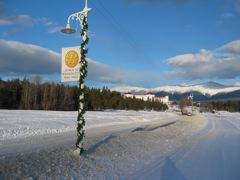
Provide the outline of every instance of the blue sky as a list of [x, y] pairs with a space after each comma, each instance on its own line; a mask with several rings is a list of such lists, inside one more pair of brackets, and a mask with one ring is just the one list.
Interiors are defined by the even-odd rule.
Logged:
[[[225, 84], [239, 84], [240, 78], [240, 0], [152, 0], [89, 0], [89, 6], [93, 9], [89, 14], [89, 35], [90, 39], [89, 46], [89, 72], [87, 84], [94, 87], [108, 86], [129, 85], [147, 87], [154, 87], [164, 85], [187, 84], [198, 83], [208, 81], [214, 81]], [[72, 13], [82, 10], [84, 6], [84, 0], [51, 1], [15, 0], [0, 0], [0, 75], [3, 79], [37, 75], [43, 76], [45, 80], [60, 82], [60, 55], [62, 47], [77, 46], [82, 42], [79, 34], [65, 35], [58, 31], [65, 26], [67, 17]], [[79, 28], [76, 22], [72, 21], [71, 26]]]

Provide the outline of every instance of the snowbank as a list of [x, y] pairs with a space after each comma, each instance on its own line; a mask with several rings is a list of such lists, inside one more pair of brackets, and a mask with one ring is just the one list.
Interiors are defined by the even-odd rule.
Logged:
[[[25, 137], [42, 135], [59, 133], [66, 132], [75, 131], [76, 126], [76, 122], [77, 112], [67, 112], [45, 111], [34, 111], [0, 110], [0, 140], [5, 140], [19, 138], [25, 138]], [[87, 112], [85, 118], [86, 116], [86, 129], [105, 126], [123, 124], [143, 122], [154, 121], [175, 118], [177, 114], [166, 112], [154, 112], [138, 111], [140, 112], [132, 111], [114, 111], [110, 112]]]

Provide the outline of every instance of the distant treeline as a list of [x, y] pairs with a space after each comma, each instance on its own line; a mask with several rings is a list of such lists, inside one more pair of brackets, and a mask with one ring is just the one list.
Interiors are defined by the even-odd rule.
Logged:
[[205, 102], [201, 103], [201, 107], [204, 108], [211, 110], [225, 111], [234, 112], [240, 112], [240, 100], [229, 100], [227, 101], [219, 101]]
[[[14, 80], [4, 81], [0, 79], [0, 109], [10, 109], [33, 110], [45, 110], [68, 111], [73, 111], [78, 109], [78, 86], [66, 86], [62, 84], [50, 83], [49, 82], [41, 83], [41, 77], [35, 77], [30, 81], [26, 79], [22, 80], [16, 79]], [[106, 88], [101, 89], [91, 88], [86, 88], [86, 100], [87, 110], [93, 111], [100, 110], [110, 109], [129, 110], [151, 110], [153, 109], [158, 111], [167, 109], [166, 105], [159, 102], [150, 101], [145, 101], [133, 98], [123, 98], [121, 94], [117, 92], [112, 92]]]

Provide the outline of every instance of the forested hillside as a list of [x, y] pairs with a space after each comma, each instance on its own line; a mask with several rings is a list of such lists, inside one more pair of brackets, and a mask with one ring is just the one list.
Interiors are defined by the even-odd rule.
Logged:
[[[78, 109], [78, 105], [77, 101], [78, 97], [78, 86], [66, 86], [62, 84], [50, 83], [49, 82], [41, 83], [40, 78], [35, 78], [30, 81], [25, 79], [21, 80], [17, 79], [8, 81], [4, 81], [0, 79], [0, 109], [11, 109], [34, 110], [47, 110], [72, 111]], [[123, 98], [121, 94], [117, 92], [112, 92], [106, 88], [101, 89], [91, 88], [87, 88], [87, 94], [86, 98], [87, 110], [95, 111], [96, 110], [114, 109], [135, 110], [151, 109], [158, 110], [166, 110], [167, 106], [159, 102], [149, 101], [145, 101], [137, 99]]]

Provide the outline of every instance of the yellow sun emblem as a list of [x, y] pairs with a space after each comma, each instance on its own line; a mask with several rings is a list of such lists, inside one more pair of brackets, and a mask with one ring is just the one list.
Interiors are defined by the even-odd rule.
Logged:
[[72, 50], [71, 50], [68, 52], [67, 53], [65, 57], [65, 63], [69, 68], [73, 68], [77, 65], [79, 61], [79, 57], [77, 52]]

